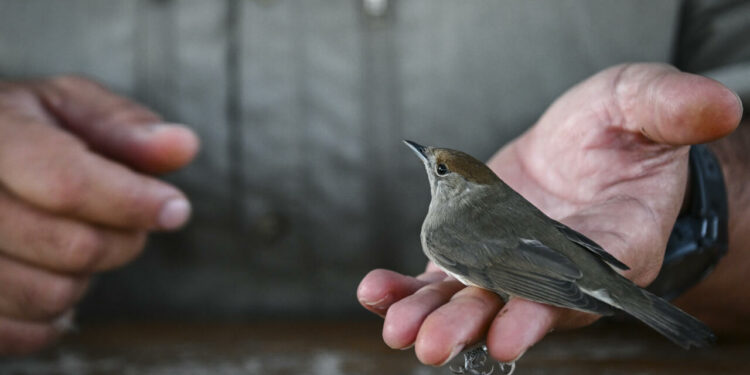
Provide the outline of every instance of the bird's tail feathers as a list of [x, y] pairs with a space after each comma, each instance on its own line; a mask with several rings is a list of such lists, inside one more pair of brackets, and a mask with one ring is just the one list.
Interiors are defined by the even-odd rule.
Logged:
[[678, 345], [686, 349], [693, 347], [699, 348], [709, 346], [715, 342], [715, 336], [711, 329], [702, 322], [661, 298], [645, 290], [639, 289], [645, 298], [625, 298], [616, 301], [624, 311], [638, 319]]

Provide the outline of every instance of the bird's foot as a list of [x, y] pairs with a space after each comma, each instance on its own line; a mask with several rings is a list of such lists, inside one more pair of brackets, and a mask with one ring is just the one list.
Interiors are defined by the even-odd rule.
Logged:
[[455, 374], [482, 375], [488, 375], [494, 373], [494, 366], [492, 366], [486, 371], [485, 366], [487, 358], [487, 350], [485, 344], [474, 348], [463, 353], [464, 357], [464, 365], [457, 368], [450, 367], [450, 370]]
[[500, 373], [504, 375], [512, 375], [515, 370], [516, 364], [515, 360], [511, 362], [507, 362], [507, 363], [502, 362], [498, 362]]
[[[488, 352], [486, 345], [481, 345], [464, 353], [464, 365], [457, 368], [450, 367], [450, 370], [455, 374], [480, 375], [488, 375], [493, 374], [495, 367], [492, 365], [487, 365]], [[497, 375], [511, 375], [515, 369], [515, 361], [507, 363], [498, 362], [499, 374]]]

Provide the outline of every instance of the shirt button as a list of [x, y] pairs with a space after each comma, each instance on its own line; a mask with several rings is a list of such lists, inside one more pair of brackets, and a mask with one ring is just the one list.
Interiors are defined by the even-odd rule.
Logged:
[[290, 223], [289, 219], [280, 213], [269, 212], [256, 217], [252, 224], [252, 233], [264, 242], [268, 244], [274, 243], [286, 236], [290, 228]]
[[373, 17], [378, 17], [382, 16], [386, 13], [388, 6], [388, 0], [363, 0], [363, 5], [365, 12], [369, 15]]

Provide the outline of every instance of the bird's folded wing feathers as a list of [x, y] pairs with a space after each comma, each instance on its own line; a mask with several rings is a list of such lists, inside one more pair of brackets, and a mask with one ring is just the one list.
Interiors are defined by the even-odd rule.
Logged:
[[605, 315], [610, 315], [615, 311], [611, 306], [583, 292], [575, 282], [583, 276], [579, 268], [566, 256], [535, 240], [524, 240], [512, 243], [481, 239], [469, 233], [458, 233], [445, 229], [440, 237], [440, 241], [431, 241], [428, 237], [428, 244], [439, 257], [443, 264], [439, 265], [454, 273], [462, 275], [473, 283], [487, 289], [503, 292], [533, 301]]
[[558, 279], [547, 276], [524, 272], [516, 272], [507, 270], [489, 269], [486, 273], [505, 293], [523, 298], [532, 301], [604, 315], [612, 315], [616, 310], [608, 304], [582, 291], [575, 282]]
[[555, 227], [571, 241], [590, 251], [599, 257], [604, 261], [611, 266], [621, 270], [626, 271], [630, 269], [629, 267], [617, 259], [592, 240], [582, 234], [555, 220], [551, 220]]

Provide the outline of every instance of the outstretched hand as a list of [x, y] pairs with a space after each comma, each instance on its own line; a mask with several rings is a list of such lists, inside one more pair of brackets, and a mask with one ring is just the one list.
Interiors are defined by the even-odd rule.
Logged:
[[71, 310], [84, 293], [91, 274], [117, 267], [133, 259], [142, 249], [148, 231], [175, 229], [185, 223], [190, 213], [190, 205], [183, 193], [150, 175], [180, 168], [192, 159], [198, 149], [198, 140], [192, 132], [184, 127], [165, 123], [153, 112], [89, 80], [77, 77], [60, 77], [32, 82], [0, 83], [0, 355], [28, 353], [51, 343], [58, 337]]
[[[742, 109], [738, 96], [718, 82], [659, 64], [631, 64], [613, 67], [597, 74], [569, 90], [554, 103], [531, 129], [499, 151], [488, 163], [498, 176], [548, 215], [583, 233], [631, 268], [624, 275], [643, 287], [654, 280], [660, 269], [666, 243], [683, 201], [687, 179], [688, 145], [712, 141], [731, 133], [740, 121]], [[598, 316], [513, 298], [505, 305], [496, 294], [473, 287], [465, 287], [429, 264], [425, 273], [414, 278], [386, 270], [372, 270], [362, 281], [358, 289], [358, 299], [366, 309], [385, 317], [383, 339], [390, 347], [402, 349], [414, 345], [417, 357], [425, 364], [442, 365], [471, 344], [486, 338], [489, 352], [497, 360], [508, 362], [516, 359], [553, 329], [580, 327], [594, 322]]]

